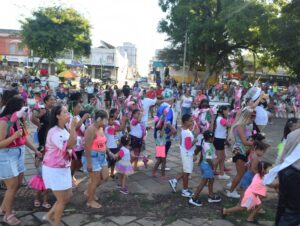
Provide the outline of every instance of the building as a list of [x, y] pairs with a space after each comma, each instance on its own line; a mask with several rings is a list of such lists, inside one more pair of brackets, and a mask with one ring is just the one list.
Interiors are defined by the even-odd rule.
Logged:
[[83, 58], [83, 63], [88, 67], [88, 71], [90, 75], [94, 78], [100, 79], [104, 76], [108, 76], [113, 79], [120, 80], [124, 80], [127, 74], [127, 70], [128, 64], [127, 56], [126, 53], [124, 58], [117, 48], [108, 43], [104, 41], [101, 41], [101, 46], [91, 49], [91, 54], [89, 58]]
[[3, 61], [4, 64], [11, 65], [17, 65], [21, 63], [26, 64], [28, 63], [29, 50], [25, 47], [21, 45], [21, 39], [19, 35], [19, 30], [5, 29], [0, 29], [0, 61]]

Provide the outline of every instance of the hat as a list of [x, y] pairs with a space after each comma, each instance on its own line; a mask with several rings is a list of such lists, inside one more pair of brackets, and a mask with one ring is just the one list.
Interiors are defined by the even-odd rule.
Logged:
[[168, 89], [165, 89], [162, 93], [163, 98], [166, 99], [173, 98], [173, 91], [172, 90], [167, 88]]
[[253, 86], [255, 87], [250, 88], [247, 93], [246, 92], [245, 98], [249, 98], [253, 101], [257, 100], [259, 97], [261, 93], [261, 88], [257, 87]]

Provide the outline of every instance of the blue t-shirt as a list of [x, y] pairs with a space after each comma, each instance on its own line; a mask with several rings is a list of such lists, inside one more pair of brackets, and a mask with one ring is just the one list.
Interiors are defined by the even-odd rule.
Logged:
[[[170, 105], [166, 103], [163, 103], [158, 109], [156, 114], [159, 119], [163, 114], [165, 109], [169, 107], [170, 108], [167, 114], [165, 115], [164, 120], [165, 123], [170, 124], [172, 125], [173, 121], [173, 111]], [[167, 127], [165, 129], [165, 134], [168, 134], [171, 130]], [[155, 130], [155, 133], [154, 134], [156, 140], [156, 128]], [[168, 136], [167, 139], [169, 138]]]

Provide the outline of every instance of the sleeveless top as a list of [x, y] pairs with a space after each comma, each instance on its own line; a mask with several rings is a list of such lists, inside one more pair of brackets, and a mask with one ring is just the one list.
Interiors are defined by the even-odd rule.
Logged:
[[[234, 142], [233, 148], [239, 148], [239, 153], [246, 156], [246, 153], [248, 149], [242, 142], [242, 141], [238, 134], [237, 128], [235, 126], [233, 133], [234, 131], [235, 144]], [[245, 133], [247, 139], [251, 136], [251, 132], [249, 127], [248, 129], [247, 125], [244, 129], [244, 133]]]
[[101, 152], [105, 152], [106, 150], [106, 143], [107, 139], [104, 134], [102, 137], [99, 132], [97, 132], [96, 137], [93, 141], [92, 145], [91, 146], [91, 151]]
[[[16, 122], [11, 122], [9, 118], [7, 116], [3, 116], [5, 117], [0, 118], [0, 121], [5, 121], [7, 124], [6, 130], [7, 134], [6, 138], [7, 138], [13, 135], [17, 130], [22, 129], [22, 128], [18, 119]], [[26, 131], [23, 131], [23, 135], [22, 137], [16, 139], [11, 143], [6, 147], [8, 148], [14, 148], [19, 147], [25, 145], [26, 141]]]

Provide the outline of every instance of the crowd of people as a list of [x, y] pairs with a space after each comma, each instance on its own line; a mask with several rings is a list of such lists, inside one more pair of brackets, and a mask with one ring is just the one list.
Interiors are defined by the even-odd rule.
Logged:
[[[17, 81], [8, 83], [2, 89], [0, 124], [0, 180], [3, 180], [7, 189], [0, 208], [0, 212], [3, 216], [3, 221], [9, 225], [18, 225], [22, 222], [17, 219], [13, 210], [14, 198], [23, 180], [25, 168], [25, 146], [35, 152], [37, 174], [29, 182], [29, 186], [37, 191], [34, 201], [34, 206], [47, 208], [50, 212], [43, 218], [55, 226], [61, 225], [61, 219], [65, 206], [72, 197], [72, 188], [77, 187], [76, 172], [82, 168], [90, 177], [85, 193], [87, 207], [99, 209], [103, 205], [96, 194], [96, 189], [110, 177], [115, 178], [118, 173], [117, 189], [125, 195], [129, 193], [128, 186], [130, 175], [139, 170], [137, 162], [142, 161], [146, 168], [149, 160], [145, 149], [147, 136], [151, 136], [152, 130], [155, 141], [155, 163], [152, 170], [152, 177], [157, 177], [169, 183], [173, 192], [177, 192], [178, 184], [182, 180], [181, 196], [188, 198], [189, 205], [202, 206], [200, 199], [204, 186], [208, 185], [208, 203], [221, 203], [221, 197], [214, 192], [214, 180], [229, 180], [228, 188], [225, 192], [227, 197], [240, 199], [239, 205], [231, 208], [223, 208], [222, 217], [244, 210], [251, 211], [246, 221], [255, 223], [258, 212], [263, 210], [261, 198], [266, 196], [267, 186], [279, 190], [279, 201], [276, 225], [299, 225], [299, 205], [296, 186], [299, 182], [299, 163], [300, 155], [295, 156], [299, 151], [299, 135], [300, 122], [297, 117], [300, 105], [300, 89], [296, 86], [290, 86], [285, 94], [280, 93], [276, 84], [260, 84], [259, 82], [248, 88], [233, 83], [217, 84], [206, 89], [202, 83], [190, 84], [178, 84], [174, 79], [165, 79], [164, 83], [147, 89], [142, 89], [136, 81], [132, 88], [126, 82], [122, 89], [107, 85], [104, 89], [90, 81], [82, 85], [81, 91], [70, 92], [62, 83], [55, 91], [47, 84], [41, 84], [40, 78], [22, 78]], [[283, 132], [283, 138], [279, 147], [277, 163], [280, 169], [274, 168], [267, 174], [271, 164], [261, 160], [270, 145], [265, 142], [266, 135], [262, 132], [272, 116], [289, 117]], [[166, 174], [167, 157], [172, 144], [180, 140], [180, 156], [182, 163], [182, 171], [176, 178], [170, 179]], [[198, 162], [201, 179], [194, 193], [189, 187], [190, 176], [196, 162]], [[225, 149], [232, 149], [232, 160], [236, 168], [236, 174], [232, 179], [227, 173], [229, 169], [225, 167], [226, 154]], [[275, 106], [284, 102], [289, 103], [292, 109], [280, 115]], [[29, 120], [37, 128], [32, 139], [28, 135], [28, 124]], [[48, 195], [51, 190], [57, 200], [52, 206], [48, 201]], [[222, 101], [220, 105], [212, 107], [210, 102]], [[269, 178], [275, 173], [279, 173], [279, 179]], [[297, 178], [292, 184], [290, 174]], [[160, 175], [157, 174], [160, 166]], [[297, 223], [286, 224], [293, 221]], [[293, 157], [293, 162], [288, 160]]]

